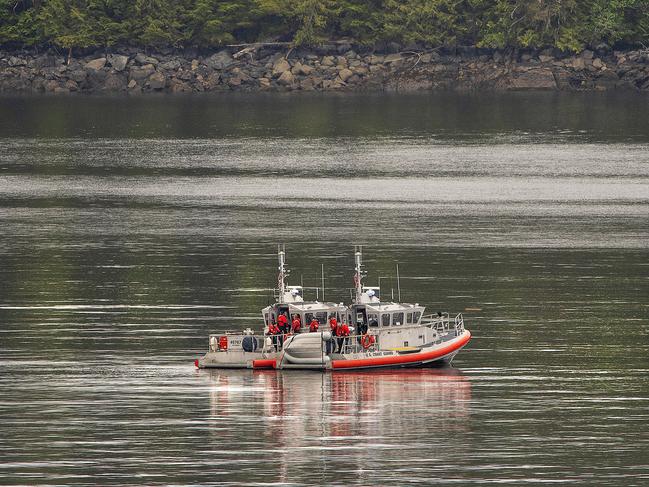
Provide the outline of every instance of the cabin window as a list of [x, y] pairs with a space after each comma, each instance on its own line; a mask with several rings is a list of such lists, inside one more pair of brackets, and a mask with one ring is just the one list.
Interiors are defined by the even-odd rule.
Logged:
[[411, 313], [407, 313], [406, 316], [407, 324], [412, 324], [413, 322], [413, 314]]
[[376, 314], [368, 314], [368, 323], [370, 328], [378, 327], [378, 315]]
[[383, 313], [381, 319], [381, 325], [385, 327], [390, 326], [390, 314], [388, 313]]
[[394, 313], [393, 318], [393, 325], [397, 325], [396, 326], [403, 324], [404, 315], [405, 314], [401, 312], [399, 313]]
[[357, 312], [356, 315], [356, 321], [354, 321], [358, 324], [363, 324], [364, 322], [364, 316], [363, 312]]
[[327, 313], [325, 312], [318, 312], [315, 314], [316, 318], [320, 324], [323, 324], [327, 322]]
[[420, 322], [419, 321], [421, 316], [421, 312], [419, 311], [418, 311], [414, 313], [414, 318], [413, 316], [414, 322], [415, 324]]
[[269, 315], [268, 313], [264, 313], [264, 321], [266, 326], [270, 325], [269, 324], [269, 320], [268, 322]]
[[312, 313], [305, 313], [305, 318], [303, 323], [305, 324], [309, 324], [313, 319], [314, 318], [314, 314]]

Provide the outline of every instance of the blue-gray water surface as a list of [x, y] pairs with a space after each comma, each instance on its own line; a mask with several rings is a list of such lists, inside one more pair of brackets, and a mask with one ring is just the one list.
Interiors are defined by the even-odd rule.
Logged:
[[[140, 98], [60, 97], [0, 97], [0, 485], [481, 485], [485, 484], [649, 486], [649, 97], [635, 94], [519, 94], [503, 96], [421, 95], [156, 97]], [[319, 286], [324, 264], [328, 300], [349, 301], [354, 244], [363, 244], [369, 284], [381, 283], [384, 297], [396, 293], [395, 264], [399, 264], [402, 299], [427, 305], [429, 311], [462, 312], [474, 338], [450, 368], [332, 373], [264, 371], [196, 371], [192, 361], [205, 351], [210, 331], [260, 326], [259, 312], [273, 297], [277, 243], [285, 243], [292, 283]]]

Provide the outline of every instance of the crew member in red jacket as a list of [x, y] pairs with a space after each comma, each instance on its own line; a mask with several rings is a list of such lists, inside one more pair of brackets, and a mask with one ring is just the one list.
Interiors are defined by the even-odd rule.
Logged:
[[278, 325], [280, 329], [283, 333], [288, 333], [289, 329], [288, 320], [288, 318], [285, 313], [283, 313], [279, 315], [277, 319]]
[[315, 318], [314, 317], [310, 323], [309, 328], [310, 333], [311, 332], [317, 332], [319, 327], [319, 323], [317, 319]]
[[293, 318], [292, 323], [292, 332], [295, 334], [299, 334], [301, 331], [301, 323], [300, 316], [296, 314]]
[[284, 312], [278, 316], [278, 325], [281, 333], [278, 338], [280, 348], [283, 347], [283, 344], [286, 337], [290, 332], [291, 328], [286, 312]]
[[330, 327], [332, 335], [333, 336], [335, 336], [337, 331], [337, 327], [338, 325], [337, 321], [335, 317], [331, 317], [329, 320]]
[[343, 322], [342, 324], [338, 325], [336, 331], [336, 335], [338, 338], [338, 353], [342, 353], [343, 346], [347, 338], [350, 334], [350, 330], [347, 324]]
[[278, 336], [281, 333], [279, 327], [273, 322], [271, 322], [268, 327], [268, 333], [272, 338], [273, 345], [276, 351], [277, 351], [278, 347]]

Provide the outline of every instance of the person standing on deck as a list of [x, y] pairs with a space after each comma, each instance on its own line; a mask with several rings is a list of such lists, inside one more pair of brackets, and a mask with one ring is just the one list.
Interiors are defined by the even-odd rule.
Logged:
[[288, 333], [290, 330], [288, 322], [288, 316], [287, 318], [285, 311], [284, 313], [280, 314], [277, 319], [278, 325], [282, 333]]
[[317, 319], [315, 318], [313, 318], [310, 323], [309, 327], [309, 331], [312, 332], [317, 332], [319, 327], [319, 323]]
[[332, 335], [333, 336], [335, 336], [337, 332], [337, 328], [338, 324], [336, 319], [335, 317], [331, 317], [329, 320], [330, 327]]
[[290, 327], [286, 313], [285, 311], [279, 315], [277, 319], [278, 323], [278, 330], [279, 328], [278, 338], [279, 348], [281, 349], [286, 336], [290, 331]]
[[336, 330], [336, 335], [338, 338], [338, 353], [342, 353], [343, 347], [345, 343], [346, 339], [350, 334], [350, 330], [348, 325], [344, 322], [338, 326]]
[[299, 334], [301, 331], [301, 323], [300, 316], [296, 314], [295, 314], [293, 318], [292, 325], [292, 330], [293, 334]]
[[278, 349], [278, 336], [280, 333], [279, 327], [273, 322], [271, 322], [268, 327], [268, 335], [272, 337], [273, 346], [274, 346], [276, 352]]

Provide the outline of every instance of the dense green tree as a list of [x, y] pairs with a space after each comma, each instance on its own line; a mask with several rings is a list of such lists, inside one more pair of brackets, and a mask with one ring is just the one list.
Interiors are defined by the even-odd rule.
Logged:
[[597, 0], [593, 2], [588, 21], [584, 27], [587, 34], [587, 41], [591, 43], [605, 42], [611, 45], [622, 42], [628, 44], [641, 44], [649, 42], [649, 3], [645, 0]]
[[45, 37], [53, 44], [70, 50], [75, 47], [88, 47], [101, 44], [93, 29], [93, 18], [87, 2], [83, 0], [72, 1], [66, 0], [50, 0], [38, 9], [36, 19]]
[[133, 5], [132, 17], [127, 21], [133, 42], [149, 47], [156, 47], [169, 46], [180, 47], [184, 39], [181, 31], [182, 25], [179, 14], [184, 11], [182, 1], [177, 2], [166, 0], [134, 0]]
[[54, 46], [67, 49], [110, 46], [127, 44], [148, 47], [215, 47], [230, 43], [278, 39], [292, 41], [297, 45], [310, 45], [344, 37], [366, 45], [395, 41], [403, 45], [419, 43], [435, 46], [475, 45], [485, 47], [543, 48], [550, 47], [575, 51], [604, 42], [610, 45], [649, 46], [649, 0], [0, 0], [0, 46]]
[[30, 1], [26, 0], [19, 2], [12, 0], [0, 0], [0, 45], [31, 46], [43, 42], [44, 36], [40, 24], [36, 18], [37, 11], [34, 7], [34, 3]]
[[584, 45], [582, 28], [586, 13], [585, 9], [579, 9], [577, 0], [496, 0], [494, 8], [489, 9], [482, 39], [478, 40], [479, 45], [489, 47], [534, 47], [553, 46], [566, 50], [578, 50]]

